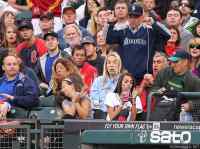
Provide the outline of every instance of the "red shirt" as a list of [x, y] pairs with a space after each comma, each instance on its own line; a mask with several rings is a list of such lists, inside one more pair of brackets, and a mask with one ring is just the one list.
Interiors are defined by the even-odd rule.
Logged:
[[80, 73], [83, 77], [84, 86], [85, 84], [86, 86], [86, 91], [90, 91], [89, 90], [94, 80], [97, 76], [97, 69], [91, 65], [86, 62], [85, 62], [83, 66], [83, 67], [80, 68]]
[[[36, 39], [34, 43], [35, 47], [36, 45], [37, 51], [40, 57], [47, 52], [47, 48], [46, 48], [44, 40], [37, 38]], [[29, 45], [28, 47], [27, 42], [23, 42], [19, 44], [16, 48], [16, 52], [19, 54], [20, 53], [22, 49], [29, 48]]]

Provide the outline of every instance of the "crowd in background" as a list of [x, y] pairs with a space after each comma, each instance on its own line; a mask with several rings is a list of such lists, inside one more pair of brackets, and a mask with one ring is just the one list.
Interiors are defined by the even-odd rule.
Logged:
[[28, 118], [28, 112], [44, 104], [48, 105], [49, 100], [53, 97], [53, 103], [51, 107], [56, 109], [56, 113], [55, 118], [66, 119], [98, 119], [126, 121], [146, 120], [147, 104], [147, 96], [152, 91], [158, 91], [160, 95], [152, 98], [151, 109], [151, 120], [173, 120], [188, 121], [195, 120], [192, 116], [194, 102], [182, 96], [179, 92], [200, 92], [200, 1], [196, 0], [140, 0], [136, 1], [132, 0], [30, 0], [22, 1], [10, 0], [4, 1], [0, 0], [0, 61], [1, 65], [0, 72], [0, 118]]

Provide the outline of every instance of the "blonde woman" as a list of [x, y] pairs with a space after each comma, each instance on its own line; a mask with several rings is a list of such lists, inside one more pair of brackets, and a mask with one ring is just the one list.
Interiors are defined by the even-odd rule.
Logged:
[[119, 55], [115, 52], [110, 52], [107, 56], [105, 60], [104, 66], [103, 75], [96, 78], [92, 85], [90, 92], [90, 99], [91, 99], [94, 112], [94, 118], [97, 119], [105, 119], [107, 114], [107, 108], [105, 104], [104, 103], [105, 98], [108, 92], [113, 92], [117, 84], [120, 73], [121, 75], [122, 67], [122, 63]]
[[200, 38], [197, 37], [192, 39], [189, 41], [188, 47], [188, 51], [191, 55], [192, 59], [191, 57], [191, 69], [193, 73], [194, 74], [198, 76], [199, 78], [200, 76]]

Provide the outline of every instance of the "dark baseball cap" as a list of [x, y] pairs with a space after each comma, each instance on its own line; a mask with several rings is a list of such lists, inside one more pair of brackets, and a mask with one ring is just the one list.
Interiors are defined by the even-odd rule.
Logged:
[[55, 17], [54, 16], [53, 13], [49, 12], [45, 12], [40, 16], [40, 20], [46, 19], [51, 20]]
[[70, 9], [75, 13], [76, 13], [76, 9], [72, 6], [68, 4], [63, 8], [63, 11], [61, 12], [65, 13], [65, 11]]
[[58, 34], [54, 32], [49, 32], [45, 34], [44, 37], [44, 39], [45, 41], [47, 37], [50, 36], [54, 37], [58, 39]]
[[143, 15], [143, 7], [141, 5], [137, 4], [133, 3], [135, 4], [130, 5], [129, 8], [129, 16], [134, 16], [138, 17]]
[[176, 53], [167, 59], [172, 62], [178, 62], [179, 60], [186, 59], [190, 60], [191, 59], [191, 55], [187, 52], [184, 50], [180, 50], [176, 51]]
[[95, 45], [96, 44], [94, 39], [92, 37], [88, 36], [85, 37], [84, 36], [81, 42], [82, 45], [89, 43]]
[[21, 21], [18, 26], [18, 30], [20, 30], [24, 28], [31, 29], [33, 30], [33, 26], [31, 21], [25, 20], [23, 21]]

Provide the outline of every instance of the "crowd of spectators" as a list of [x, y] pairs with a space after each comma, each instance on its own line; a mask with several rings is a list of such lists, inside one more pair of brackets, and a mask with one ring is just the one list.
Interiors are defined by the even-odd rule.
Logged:
[[55, 118], [62, 119], [96, 119], [128, 121], [146, 120], [147, 106], [147, 96], [152, 91], [156, 91], [160, 94], [152, 98], [151, 109], [151, 120], [179, 120], [179, 113], [182, 111], [189, 113], [193, 112], [193, 102], [189, 99], [184, 97], [180, 92], [200, 92], [200, 1], [196, 0], [84, 0], [28, 0], [24, 1], [8, 0], [6, 1], [0, 0], [0, 61], [1, 65], [0, 72], [0, 119], [11, 118], [29, 118], [28, 113], [35, 108], [40, 106], [49, 100], [53, 100], [51, 107], [56, 108], [56, 114]]

